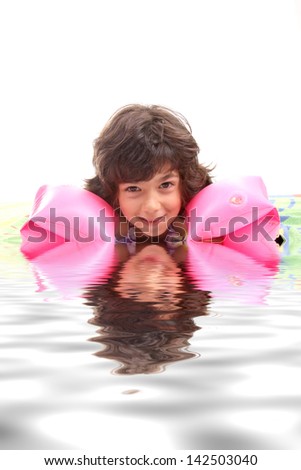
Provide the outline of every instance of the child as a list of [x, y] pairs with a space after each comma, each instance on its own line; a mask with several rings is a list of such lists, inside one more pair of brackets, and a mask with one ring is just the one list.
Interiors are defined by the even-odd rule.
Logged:
[[191, 128], [183, 116], [161, 106], [145, 106], [137, 104], [123, 107], [112, 116], [95, 142], [93, 161], [97, 175], [86, 181], [85, 190], [66, 186], [57, 187], [43, 186], [38, 192], [30, 219], [21, 229], [23, 240], [22, 251], [32, 257], [68, 241], [75, 240], [81, 244], [93, 241], [97, 238], [104, 242], [115, 240], [127, 243], [133, 242], [172, 243], [174, 247], [186, 239], [199, 242], [228, 242], [236, 248], [245, 241], [270, 241], [276, 238], [279, 227], [279, 214], [270, 202], [263, 182], [260, 177], [249, 176], [237, 179], [232, 179], [213, 184], [210, 176], [211, 170], [198, 162], [199, 148], [191, 133]]
[[123, 107], [112, 116], [95, 142], [93, 162], [96, 170], [96, 177], [86, 180], [85, 188], [106, 200], [116, 211], [119, 216], [119, 222], [116, 226], [116, 236], [118, 240], [127, 239], [138, 241], [165, 239], [173, 233], [181, 232], [181, 220], [177, 220], [177, 231], [172, 229], [174, 220], [183, 215], [187, 204], [200, 190], [211, 183], [210, 170], [198, 162], [199, 148], [191, 133], [190, 125], [183, 116], [161, 106], [145, 106], [136, 104]]

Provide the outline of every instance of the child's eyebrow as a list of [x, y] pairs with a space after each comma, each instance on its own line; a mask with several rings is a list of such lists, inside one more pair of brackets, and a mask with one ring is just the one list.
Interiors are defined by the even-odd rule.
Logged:
[[170, 178], [177, 177], [178, 177], [178, 174], [175, 172], [171, 172], [167, 174], [161, 177], [160, 176], [160, 181], [162, 181]]

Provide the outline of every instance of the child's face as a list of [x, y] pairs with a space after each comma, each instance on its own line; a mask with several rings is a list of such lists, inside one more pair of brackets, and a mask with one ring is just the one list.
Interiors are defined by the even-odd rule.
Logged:
[[119, 206], [123, 214], [130, 223], [141, 230], [146, 235], [152, 237], [163, 234], [171, 223], [178, 215], [181, 209], [181, 202], [180, 179], [178, 172], [174, 170], [172, 172], [167, 168], [156, 174], [151, 180], [147, 181], [119, 184], [119, 193], [118, 191]]

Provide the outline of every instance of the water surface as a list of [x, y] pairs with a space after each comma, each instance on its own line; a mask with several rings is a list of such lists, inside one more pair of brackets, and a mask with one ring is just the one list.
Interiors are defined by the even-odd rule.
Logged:
[[29, 263], [19, 252], [19, 239], [10, 237], [2, 236], [1, 263], [1, 407], [0, 440], [2, 449], [52, 449], [123, 448], [127, 450], [150, 447], [156, 449], [299, 449], [301, 440], [300, 330], [301, 268], [299, 251], [285, 252], [287, 245], [280, 248], [280, 263], [266, 263], [240, 253], [235, 254], [216, 248], [203, 250], [194, 260], [181, 251], [170, 252], [159, 246], [148, 248], [118, 261], [114, 254], [108, 270], [108, 258], [86, 268], [75, 259], [73, 265], [66, 265], [62, 258], [55, 266], [47, 261]]

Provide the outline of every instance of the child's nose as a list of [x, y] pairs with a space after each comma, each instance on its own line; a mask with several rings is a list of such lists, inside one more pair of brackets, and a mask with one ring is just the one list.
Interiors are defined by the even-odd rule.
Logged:
[[150, 215], [154, 214], [160, 210], [161, 208], [161, 203], [159, 198], [154, 195], [149, 195], [145, 200], [143, 205], [142, 210], [145, 214]]

